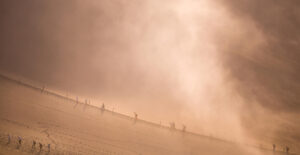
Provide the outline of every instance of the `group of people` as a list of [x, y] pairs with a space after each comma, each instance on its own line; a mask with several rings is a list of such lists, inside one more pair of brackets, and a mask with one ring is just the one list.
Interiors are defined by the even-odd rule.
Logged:
[[[283, 152], [284, 151], [287, 153], [289, 153], [290, 148], [287, 146], [283, 148]], [[271, 145], [273, 146], [273, 151], [276, 151], [276, 144]]]
[[[175, 127], [175, 123], [173, 122], [171, 122], [170, 125], [170, 129], [174, 130], [176, 129]], [[101, 107], [100, 109], [102, 114], [105, 110], [105, 105], [103, 102]], [[134, 124], [138, 119], [138, 115], [135, 111], [134, 114]], [[290, 148], [287, 146], [283, 148], [286, 153], [289, 153]], [[21, 145], [22, 143], [22, 138], [18, 136], [18, 144]], [[32, 149], [34, 149], [36, 145], [36, 141], [33, 140], [32, 147]], [[186, 131], [186, 127], [184, 124], [182, 127], [182, 132], [185, 132]], [[86, 105], [90, 104], [90, 100], [85, 99], [87, 100], [85, 100], [85, 105]], [[42, 150], [43, 144], [39, 143], [39, 147], [41, 151]], [[10, 143], [11, 139], [10, 135], [8, 135], [8, 144]], [[276, 151], [276, 146], [275, 144], [271, 145], [273, 146], [273, 151]], [[41, 89], [41, 92], [44, 92], [45, 91], [45, 87], [44, 85]], [[48, 150], [50, 153], [50, 144], [48, 144]], [[76, 103], [79, 103], [78, 98], [77, 96], [76, 99]]]
[[[17, 139], [18, 137], [18, 147], [20, 147], [22, 145], [23, 141], [22, 137], [18, 136]], [[35, 149], [37, 143], [34, 139], [32, 142], [32, 149]], [[10, 144], [11, 142], [11, 137], [8, 133], [8, 140], [7, 144]], [[39, 147], [40, 151], [42, 151], [43, 145], [42, 143], [39, 143]], [[47, 145], [48, 151], [49, 153], [50, 151], [50, 149], [51, 145], [49, 144]]]
[[[176, 129], [175, 124], [175, 122], [171, 122], [170, 124], [170, 128], [171, 130], [175, 130]], [[186, 126], [184, 125], [182, 125], [182, 130], [180, 131], [185, 132], [186, 132]]]
[[[36, 144], [37, 144], [35, 140], [33, 140], [32, 145], [32, 149], [35, 149]], [[43, 144], [39, 142], [39, 147], [40, 151], [42, 151], [43, 145]], [[48, 152], [50, 152], [50, 150], [51, 144], [49, 144], [47, 145], [48, 149]]]

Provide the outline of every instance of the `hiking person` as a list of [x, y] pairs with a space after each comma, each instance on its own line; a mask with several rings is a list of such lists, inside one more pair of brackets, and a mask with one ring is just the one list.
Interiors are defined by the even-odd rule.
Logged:
[[18, 136], [18, 142], [20, 146], [22, 143], [22, 138]]
[[11, 140], [11, 138], [9, 134], [8, 135], [8, 140], [7, 144], [9, 144]]
[[170, 124], [170, 129], [175, 129], [175, 124], [176, 123], [172, 122]]
[[274, 143], [273, 145], [273, 151], [277, 150], [276, 149], [276, 145]]
[[48, 152], [50, 152], [50, 144], [48, 144]]
[[41, 93], [43, 93], [45, 89], [45, 87], [44, 85], [41, 89]]
[[87, 99], [85, 99], [84, 104], [83, 110], [85, 110], [87, 107]]
[[36, 142], [37, 141], [33, 140], [32, 147], [32, 149], [34, 149], [36, 144]]
[[105, 110], [105, 105], [106, 104], [102, 103], [101, 110]]
[[43, 145], [40, 143], [39, 144], [40, 152], [42, 149]]
[[101, 109], [101, 115], [105, 110], [105, 104], [103, 102], [101, 107], [100, 111]]
[[134, 112], [134, 118], [137, 119], [138, 119], [138, 114]]
[[134, 113], [134, 122], [136, 122], [138, 118], [138, 114], [135, 112]]
[[182, 132], [185, 132], [186, 131], [186, 127], [187, 126], [183, 125], [182, 130]]
[[290, 147], [286, 146], [286, 151], [287, 155], [289, 152], [289, 148]]

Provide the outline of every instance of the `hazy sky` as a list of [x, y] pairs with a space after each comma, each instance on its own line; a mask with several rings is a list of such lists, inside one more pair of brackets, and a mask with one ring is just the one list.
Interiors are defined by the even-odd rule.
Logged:
[[[105, 102], [110, 108], [114, 107], [118, 110], [130, 114], [135, 111], [139, 113], [140, 117], [157, 122], [161, 121], [166, 124], [170, 121], [177, 121], [179, 126], [186, 124], [195, 131], [230, 139], [234, 130], [237, 137], [246, 134], [258, 136], [272, 128], [269, 137], [287, 135], [286, 140], [299, 142], [300, 136], [296, 126], [300, 110], [299, 96], [300, 92], [300, 29], [300, 2], [296, 0], [283, 1], [275, 0], [228, 0], [168, 0], [164, 1], [154, 0], [139, 1], [111, 0], [68, 1], [54, 0], [47, 1], [33, 0], [22, 1], [12, 0], [1, 0], [0, 5], [0, 67], [3, 71], [13, 73], [61, 90], [66, 90], [74, 94], [91, 98], [98, 104]], [[254, 128], [248, 131], [247, 127], [256, 124]], [[282, 129], [284, 125], [289, 126], [289, 130]]]

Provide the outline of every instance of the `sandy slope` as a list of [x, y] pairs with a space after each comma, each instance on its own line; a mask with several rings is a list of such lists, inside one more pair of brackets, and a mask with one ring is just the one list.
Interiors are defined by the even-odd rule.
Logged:
[[[195, 154], [218, 155], [228, 154], [229, 155], [245, 155], [262, 154], [266, 155], [285, 154], [281, 152], [274, 152], [253, 147], [223, 141], [203, 136], [198, 136], [177, 131], [172, 131], [167, 128], [149, 124], [143, 121], [134, 122], [132, 118], [122, 115], [106, 111], [102, 113], [98, 108], [82, 104], [43, 92], [37, 89], [30, 88], [2, 78], [0, 80], [0, 154], [101, 154], [114, 155], [147, 154], [151, 155], [162, 154], [182, 155], [185, 154], [189, 155]], [[43, 148], [40, 152], [38, 147], [32, 148], [32, 139], [43, 144]], [[17, 136], [23, 137], [23, 143], [20, 147], [17, 143]], [[46, 145], [51, 144], [51, 151], [48, 153]], [[7, 145], [8, 135], [11, 134], [11, 142]]]

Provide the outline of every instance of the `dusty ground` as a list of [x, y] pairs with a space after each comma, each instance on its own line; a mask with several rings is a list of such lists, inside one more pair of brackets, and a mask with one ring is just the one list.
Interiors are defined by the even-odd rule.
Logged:
[[[0, 83], [0, 155], [15, 154], [76, 154], [89, 155], [87, 154], [128, 155], [133, 154], [154, 155], [158, 154], [187, 155], [205, 154], [210, 155], [252, 155], [261, 154], [263, 155], [286, 154], [282, 152], [275, 152], [250, 146], [228, 142], [208, 137], [175, 131], [139, 120], [135, 124], [133, 119], [127, 116], [107, 111], [101, 112], [101, 110], [95, 107], [72, 101], [35, 89], [8, 80], [1, 77]], [[32, 149], [32, 141], [34, 140], [44, 145], [41, 151], [37, 145]], [[23, 138], [22, 145], [18, 145], [17, 140], [18, 135]], [[51, 144], [51, 148], [49, 153], [46, 145]], [[10, 135], [11, 140], [8, 144], [8, 135]]]

